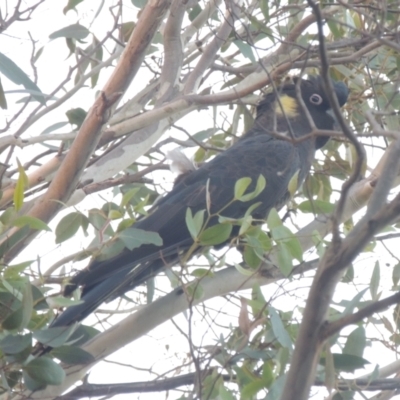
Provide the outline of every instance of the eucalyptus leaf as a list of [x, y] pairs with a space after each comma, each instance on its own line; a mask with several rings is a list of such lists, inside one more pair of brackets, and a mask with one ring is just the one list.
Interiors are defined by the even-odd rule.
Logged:
[[67, 364], [73, 365], [78, 364], [88, 364], [94, 362], [95, 358], [89, 353], [81, 348], [67, 345], [51, 350], [50, 354], [61, 361]]
[[126, 229], [123, 231], [118, 233], [119, 238], [120, 238], [128, 249], [131, 250], [145, 244], [152, 244], [156, 246], [161, 246], [163, 243], [161, 236], [156, 232], [150, 232], [132, 227]]
[[25, 367], [24, 365], [24, 370], [28, 375], [33, 380], [43, 384], [56, 385], [60, 385], [63, 381], [65, 377], [65, 373], [62, 367], [49, 358], [45, 357], [41, 357], [31, 360]]
[[21, 85], [25, 87], [25, 89], [30, 90], [34, 93], [33, 97], [40, 103], [43, 105], [45, 104], [45, 98], [43, 94], [37, 85], [27, 76], [25, 72], [14, 63], [11, 59], [4, 55], [5, 54], [0, 53], [0, 73], [1, 73], [17, 85]]
[[73, 24], [66, 27], [60, 29], [50, 34], [49, 37], [51, 39], [61, 38], [62, 37], [72, 39], [81, 40], [85, 38], [90, 34], [89, 30], [85, 27], [77, 23], [78, 24]]

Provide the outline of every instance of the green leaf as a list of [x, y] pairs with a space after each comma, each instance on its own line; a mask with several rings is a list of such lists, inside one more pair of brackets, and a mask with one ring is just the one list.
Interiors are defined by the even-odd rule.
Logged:
[[53, 308], [63, 307], [67, 307], [81, 304], [84, 302], [81, 300], [75, 300], [61, 296], [54, 296], [56, 297], [51, 297], [47, 299], [48, 304]]
[[119, 238], [122, 240], [125, 245], [129, 250], [133, 250], [135, 248], [139, 247], [144, 244], [152, 244], [156, 246], [162, 246], [163, 242], [161, 236], [156, 232], [151, 232], [136, 228], [132, 227], [133, 228], [128, 228], [123, 231], [118, 233]]
[[44, 389], [46, 386], [46, 384], [42, 382], [39, 382], [31, 378], [26, 371], [23, 371], [23, 377], [25, 385], [27, 389], [33, 392], [39, 390]]
[[72, 212], [61, 219], [57, 226], [55, 231], [56, 237], [56, 244], [61, 243], [67, 240], [75, 235], [79, 229], [82, 223], [82, 219], [83, 215], [78, 212]]
[[117, 228], [117, 232], [121, 232], [131, 227], [136, 221], [136, 220], [127, 218], [129, 219], [124, 219], [120, 221]]
[[1, 214], [0, 218], [0, 222], [4, 225], [8, 226], [16, 216], [17, 214], [14, 208], [15, 207], [9, 207]]
[[259, 175], [256, 185], [256, 187], [254, 191], [250, 193], [248, 193], [242, 196], [241, 197], [239, 200], [244, 202], [252, 200], [258, 196], [265, 188], [266, 184], [266, 181], [263, 175]]
[[207, 276], [211, 277], [215, 275], [213, 273], [210, 269], [204, 268], [198, 268], [193, 271], [192, 271], [190, 275], [200, 279], [205, 277]]
[[0, 72], [3, 74], [15, 84], [24, 86], [26, 90], [30, 91], [35, 99], [36, 100], [43, 105], [45, 104], [45, 100], [44, 96], [39, 88], [13, 61], [4, 55], [5, 54], [0, 53]]
[[1, 282], [5, 289], [17, 299], [18, 299], [20, 303], [18, 304], [22, 304], [23, 294], [23, 287], [26, 283], [26, 280], [22, 281], [12, 281], [8, 282], [6, 279], [2, 279], [2, 281]]
[[75, 10], [77, 5], [85, 0], [68, 0], [68, 2], [67, 6], [64, 7], [63, 11], [64, 15], [70, 10]]
[[63, 122], [58, 122], [53, 124], [49, 126], [40, 133], [40, 135], [45, 135], [55, 131], [69, 124], [65, 121]]
[[31, 319], [33, 311], [33, 298], [31, 285], [28, 281], [24, 286], [22, 291], [23, 295], [22, 304], [22, 315], [21, 322], [19, 328], [19, 330], [25, 329], [28, 325]]
[[248, 187], [251, 183], [252, 179], [248, 177], [243, 177], [236, 181], [234, 189], [234, 198], [238, 200], [240, 200], [246, 191]]
[[107, 216], [109, 220], [117, 220], [122, 218], [123, 216], [123, 214], [118, 210], [110, 210]]
[[285, 276], [289, 276], [292, 271], [293, 267], [292, 257], [290, 251], [285, 244], [286, 243], [278, 242], [277, 245], [277, 258], [278, 266], [280, 270]]
[[262, 204], [261, 202], [257, 202], [253, 204], [247, 209], [245, 214], [244, 217], [245, 218], [250, 215], [252, 215], [253, 211], [257, 208]]
[[265, 188], [267, 184], [266, 180], [264, 176], [260, 174], [257, 180], [255, 191], [255, 196], [258, 196]]
[[332, 354], [330, 350], [329, 343], [325, 343], [325, 377], [324, 382], [329, 391], [331, 391], [334, 386], [335, 382], [336, 374], [334, 366], [334, 359]]
[[271, 230], [271, 234], [274, 240], [278, 243], [283, 243], [290, 252], [291, 256], [299, 261], [302, 261], [303, 255], [303, 251], [300, 243], [297, 237], [285, 226], [281, 225], [276, 227]]
[[343, 310], [342, 316], [348, 315], [352, 313], [353, 313], [354, 308], [359, 307], [360, 303], [360, 301], [368, 289], [369, 288], [365, 288], [356, 295], [354, 297], [346, 306], [344, 312]]
[[[271, 245], [271, 240], [264, 232], [260, 231], [258, 236], [246, 235], [246, 241], [247, 243], [245, 247], [244, 256], [247, 262], [246, 252], [250, 252], [249, 253], [250, 258], [257, 257], [258, 261], [254, 258], [253, 261], [258, 265], [253, 265], [250, 263], [249, 265], [253, 267], [253, 268], [259, 265], [261, 261], [264, 257], [265, 252], [270, 250], [272, 246]], [[255, 255], [251, 255], [252, 252]], [[250, 262], [250, 260], [247, 261]]]
[[248, 44], [242, 41], [238, 40], [237, 40], [233, 42], [238, 48], [244, 57], [248, 58], [252, 63], [256, 63], [256, 60], [253, 51], [252, 47]]
[[5, 371], [5, 373], [4, 374], [8, 384], [9, 388], [13, 388], [14, 387], [20, 382], [23, 375], [21, 371], [9, 370], [10, 371]]
[[241, 398], [244, 399], [250, 399], [254, 398], [256, 394], [265, 388], [264, 380], [255, 378], [254, 380], [244, 386], [243, 387], [241, 391]]
[[262, 378], [266, 387], [268, 387], [273, 383], [274, 379], [274, 372], [269, 362], [265, 362], [263, 367], [262, 374]]
[[32, 354], [32, 345], [30, 345], [18, 353], [12, 354], [6, 354], [6, 359], [8, 363], [13, 364], [23, 364], [30, 360], [32, 357], [31, 352]]
[[220, 400], [234, 400], [236, 399], [232, 392], [226, 389], [224, 385], [220, 385], [219, 388], [219, 392], [218, 392]]
[[325, 201], [315, 199], [311, 201], [309, 200], [303, 202], [298, 205], [298, 209], [305, 213], [321, 214], [322, 213], [326, 214], [330, 214], [334, 211], [335, 207], [335, 205]]
[[269, 388], [268, 393], [268, 394], [265, 399], [266, 400], [277, 400], [281, 399], [285, 382], [286, 380], [286, 376], [287, 375], [283, 374], [277, 378]]
[[242, 218], [240, 226], [239, 235], [240, 236], [244, 235], [247, 232], [252, 228], [252, 225], [253, 219], [251, 215], [249, 215]]
[[111, 237], [115, 234], [112, 228], [109, 224], [109, 222], [105, 216], [105, 214], [102, 210], [96, 209], [90, 209], [88, 217], [90, 222], [96, 230], [104, 232], [107, 236]]
[[188, 16], [190, 21], [192, 22], [202, 10], [202, 9], [198, 3], [196, 3], [192, 8], [189, 13]]
[[[128, 21], [121, 24], [121, 35], [123, 39], [124, 42], [128, 42], [129, 39], [133, 31], [136, 26], [136, 23], [132, 21]], [[147, 0], [137, 0], [140, 1], [147, 2]]]
[[261, 245], [261, 247], [265, 253], [271, 250], [272, 248], [272, 241], [269, 235], [266, 233], [262, 231], [261, 231], [258, 237], [258, 240]]
[[11, 279], [11, 280], [19, 278], [21, 273], [34, 262], [34, 260], [30, 260], [30, 261], [23, 262], [21, 263], [6, 267], [5, 271], [4, 272], [4, 278], [7, 280]]
[[281, 345], [287, 348], [292, 348], [292, 341], [288, 333], [285, 328], [281, 319], [275, 308], [271, 307], [268, 307], [271, 323], [274, 334]]
[[81, 40], [85, 38], [90, 34], [89, 30], [85, 27], [79, 24], [75, 24], [68, 26], [54, 32], [49, 35], [49, 39], [54, 39], [62, 37], [72, 39]]
[[133, 197], [140, 191], [140, 187], [135, 187], [133, 188], [132, 188], [125, 193], [123, 195], [121, 202], [121, 206], [124, 207], [128, 204]]
[[267, 21], [269, 20], [269, 0], [261, 0], [260, 3], [260, 8], [264, 16]]
[[23, 310], [22, 306], [16, 310], [9, 315], [2, 323], [2, 328], [6, 330], [18, 330], [23, 320]]
[[343, 354], [354, 355], [352, 356], [362, 357], [366, 346], [366, 335], [364, 327], [360, 326], [351, 332], [347, 339], [346, 343], [343, 349]]
[[95, 358], [91, 354], [84, 350], [78, 347], [65, 345], [52, 350], [50, 354], [61, 361], [67, 364], [73, 365], [78, 364], [88, 364], [94, 362]]
[[[252, 293], [251, 295], [252, 299], [253, 300], [249, 301], [249, 305], [252, 307], [252, 311], [254, 315], [264, 310], [264, 307], [266, 303], [266, 300], [262, 291], [259, 285], [255, 284], [252, 289]], [[252, 302], [257, 302], [257, 307], [256, 304]]]
[[[94, 68], [98, 66], [103, 59], [103, 48], [99, 41], [98, 41], [96, 37], [93, 37], [93, 41], [92, 46], [93, 49], [97, 49], [95, 51], [94, 58], [93, 55], [90, 61], [91, 69], [93, 70]], [[91, 75], [91, 85], [93, 89], [96, 86], [100, 72]]]
[[328, 21], [327, 19], [327, 24], [330, 30], [335, 38], [339, 38], [343, 37], [343, 33], [341, 29], [340, 28], [340, 24], [335, 21], [331, 19], [329, 19]]
[[7, 102], [4, 91], [1, 81], [1, 78], [0, 81], [0, 107], [3, 109], [7, 109], [8, 107]]
[[155, 291], [155, 280], [154, 278], [150, 278], [146, 280], [146, 298], [147, 304], [149, 304], [153, 302], [154, 295]]
[[244, 251], [243, 255], [245, 263], [251, 268], [254, 269], [258, 268], [261, 263], [261, 259], [260, 258], [257, 254], [253, 247], [246, 245]]
[[225, 224], [218, 224], [206, 229], [200, 234], [199, 239], [201, 245], [205, 246], [222, 244], [228, 240], [232, 231], [232, 225], [227, 223]]
[[146, 5], [147, 1], [148, 0], [131, 0], [132, 4], [136, 7], [140, 9], [141, 9]]
[[66, 115], [70, 124], [72, 125], [76, 125], [78, 129], [80, 128], [86, 117], [87, 113], [86, 111], [79, 107], [79, 108], [72, 109], [67, 111]]
[[400, 263], [399, 263], [395, 265], [393, 269], [392, 276], [393, 285], [396, 287], [400, 279]]
[[76, 346], [80, 346], [90, 340], [98, 334], [100, 333], [100, 331], [90, 326], [80, 324], [72, 334], [69, 338], [68, 343], [73, 343], [75, 347]]
[[32, 288], [30, 283], [28, 282], [23, 283], [23, 285], [20, 284], [12, 286], [7, 281], [3, 279], [2, 283], [6, 289], [16, 297], [16, 298], [21, 301], [17, 303], [17, 306], [13, 312], [9, 314], [7, 318], [2, 322], [2, 327], [7, 330], [24, 330], [30, 321], [32, 314], [33, 309], [33, 305]]
[[276, 209], [274, 208], [272, 208], [269, 213], [267, 219], [267, 224], [269, 229], [271, 230], [276, 227], [282, 225], [282, 222], [280, 218]]
[[24, 200], [24, 191], [28, 186], [28, 178], [23, 168], [18, 159], [17, 160], [18, 169], [19, 175], [16, 184], [13, 197], [15, 210], [18, 211], [20, 210], [23, 204]]
[[102, 248], [100, 255], [96, 256], [96, 260], [99, 261], [103, 261], [111, 258], [119, 254], [126, 248], [125, 243], [120, 239], [116, 239], [118, 240], [113, 240], [106, 245], [106, 246]]
[[400, 304], [397, 304], [394, 309], [393, 312], [393, 318], [398, 330], [400, 327]]
[[186, 287], [185, 291], [186, 293], [190, 298], [198, 300], [202, 298], [203, 296], [204, 291], [202, 287], [199, 283], [199, 281], [194, 281]]
[[0, 320], [3, 325], [5, 319], [13, 312], [17, 310], [21, 305], [21, 301], [18, 300], [15, 296], [10, 293], [6, 291], [0, 291], [0, 304], [7, 304], [7, 308], [3, 306], [1, 310]]
[[371, 277], [370, 286], [370, 290], [371, 296], [374, 301], [378, 300], [378, 292], [380, 281], [380, 266], [379, 261], [376, 261], [373, 272]]
[[61, 366], [57, 364], [49, 358], [44, 357], [40, 357], [31, 361], [25, 366], [23, 367], [24, 371], [28, 374], [30, 378], [40, 383], [52, 385], [60, 385], [63, 381], [65, 377], [65, 373]]
[[285, 347], [281, 347], [278, 351], [277, 355], [275, 356], [275, 360], [278, 366], [278, 368], [276, 372], [276, 374], [283, 373], [286, 369], [287, 364], [289, 363], [290, 355], [291, 350]]
[[348, 283], [353, 281], [354, 279], [354, 268], [352, 264], [350, 264], [350, 266], [346, 269], [345, 273], [342, 278], [341, 281], [345, 283]]
[[298, 188], [298, 177], [300, 170], [297, 170], [293, 176], [291, 178], [288, 185], [288, 190], [291, 196], [292, 198], [296, 192]]
[[17, 218], [13, 221], [13, 225], [17, 227], [27, 226], [31, 229], [47, 231], [51, 231], [50, 227], [44, 222], [37, 218], [25, 215]]
[[[49, 310], [49, 307], [44, 295], [45, 294], [42, 293], [47, 291], [45, 287], [43, 287], [43, 292], [37, 287], [32, 285], [31, 285], [33, 301], [34, 306], [34, 310], [39, 311], [45, 310]], [[41, 326], [38, 326], [37, 329], [41, 328]], [[34, 315], [35, 318], [38, 315]]]
[[34, 64], [35, 63], [36, 63], [38, 59], [39, 59], [42, 54], [44, 50], [44, 46], [43, 46], [39, 48], [35, 53], [33, 57]]
[[[352, 372], [357, 369], [364, 368], [365, 365], [369, 364], [369, 361], [357, 356], [345, 354], [341, 354], [333, 353], [333, 357], [335, 369], [339, 371]], [[320, 361], [321, 365], [325, 365], [326, 361], [323, 356]]]
[[239, 273], [245, 276], [253, 276], [254, 274], [254, 270], [242, 267], [240, 264], [236, 263], [234, 263], [235, 268], [236, 268]]
[[4, 354], [18, 354], [32, 344], [32, 335], [33, 334], [29, 333], [24, 335], [8, 335], [0, 341], [0, 347]]
[[204, 220], [204, 216], [205, 210], [199, 210], [194, 217], [190, 208], [187, 208], [186, 213], [185, 219], [186, 225], [192, 238], [196, 240], [203, 226]]
[[222, 380], [217, 374], [216, 370], [214, 369], [211, 373], [206, 376], [202, 381], [202, 395], [201, 397], [205, 399], [216, 399], [218, 395], [219, 387], [219, 386], [223, 384]]
[[33, 337], [41, 343], [47, 346], [54, 347], [59, 347], [63, 345], [69, 339], [72, 334], [76, 329], [76, 325], [77, 324], [65, 327], [55, 327], [39, 330], [33, 332]]

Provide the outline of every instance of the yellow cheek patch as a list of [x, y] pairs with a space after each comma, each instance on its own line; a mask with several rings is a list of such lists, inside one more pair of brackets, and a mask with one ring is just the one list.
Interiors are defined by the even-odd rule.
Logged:
[[295, 117], [298, 116], [298, 104], [295, 98], [291, 97], [287, 95], [282, 95], [278, 98], [280, 99], [280, 104], [278, 101], [276, 102], [275, 111], [278, 116], [286, 115], [287, 118]]

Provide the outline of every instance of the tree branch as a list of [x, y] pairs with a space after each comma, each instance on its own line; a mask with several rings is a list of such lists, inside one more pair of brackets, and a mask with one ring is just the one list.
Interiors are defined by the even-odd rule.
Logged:
[[[170, 4], [168, 0], [151, 0], [146, 5], [142, 12], [137, 24], [116, 68], [104, 88], [102, 95], [97, 98], [81, 127], [80, 131], [58, 172], [42, 199], [29, 211], [29, 216], [35, 217], [46, 222], [50, 221], [75, 190], [87, 161], [94, 150], [100, 138], [100, 132], [115, 105], [129, 85], [139, 69], [145, 54], [146, 50], [159, 26]], [[33, 238], [38, 232], [30, 230], [29, 235], [7, 252], [5, 259], [9, 261], [15, 257]], [[12, 234], [19, 230], [14, 229]]]
[[294, 398], [298, 400], [308, 400], [309, 391], [314, 378], [319, 355], [324, 339], [322, 334], [325, 324], [325, 318], [336, 286], [344, 270], [374, 235], [381, 229], [398, 217], [400, 210], [400, 194], [389, 205], [384, 207], [372, 218], [362, 218], [342, 243], [332, 242], [321, 261], [309, 293], [293, 356], [282, 397], [282, 400], [290, 400]]
[[400, 303], [400, 292], [397, 293], [382, 300], [376, 301], [373, 303], [352, 314], [348, 315], [330, 323], [327, 323], [321, 331], [321, 340], [325, 340], [337, 333], [346, 326], [357, 323], [363, 319], [371, 316], [374, 314], [385, 310], [392, 305]]

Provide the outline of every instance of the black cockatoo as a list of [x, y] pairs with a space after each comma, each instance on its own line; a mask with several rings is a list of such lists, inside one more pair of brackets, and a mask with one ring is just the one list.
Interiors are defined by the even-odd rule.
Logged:
[[[255, 219], [265, 219], [272, 207], [281, 208], [290, 197], [288, 186], [295, 174], [298, 186], [302, 183], [308, 173], [314, 157], [315, 150], [320, 148], [329, 140], [328, 136], [310, 136], [312, 129], [309, 122], [311, 117], [316, 128], [320, 130], [334, 130], [335, 122], [329, 102], [322, 88], [322, 81], [320, 77], [312, 77], [308, 79], [295, 79], [278, 87], [275, 91], [266, 95], [258, 105], [256, 118], [253, 127], [231, 147], [197, 169], [187, 174], [150, 210], [149, 215], [136, 222], [134, 227], [147, 231], [157, 232], [162, 239], [162, 246], [146, 245], [131, 250], [125, 249], [118, 255], [104, 261], [92, 260], [88, 267], [75, 275], [66, 289], [66, 294], [70, 294], [78, 285], [82, 287], [82, 304], [69, 307], [53, 321], [52, 326], [65, 326], [82, 320], [104, 302], [124, 293], [157, 274], [167, 265], [171, 266], [178, 261], [180, 256], [194, 244], [187, 226], [185, 216], [189, 207], [194, 215], [198, 210], [207, 210], [207, 203], [211, 214], [220, 212], [222, 216], [238, 219], [243, 216], [252, 204], [260, 203], [251, 213]], [[233, 201], [235, 183], [241, 178], [249, 176], [252, 180], [246, 192], [254, 191], [260, 174], [266, 179], [265, 188], [254, 198], [248, 201]], [[343, 82], [332, 83], [338, 100], [341, 107], [347, 101], [348, 89]], [[214, 216], [207, 224], [212, 226], [218, 223], [218, 217]], [[234, 227], [230, 237], [236, 236], [239, 230]], [[303, 104], [297, 100], [297, 92], [301, 93]], [[300, 91], [296, 92], [296, 83]], [[304, 107], [308, 110], [308, 117]], [[305, 140], [298, 140], [305, 136]]]

